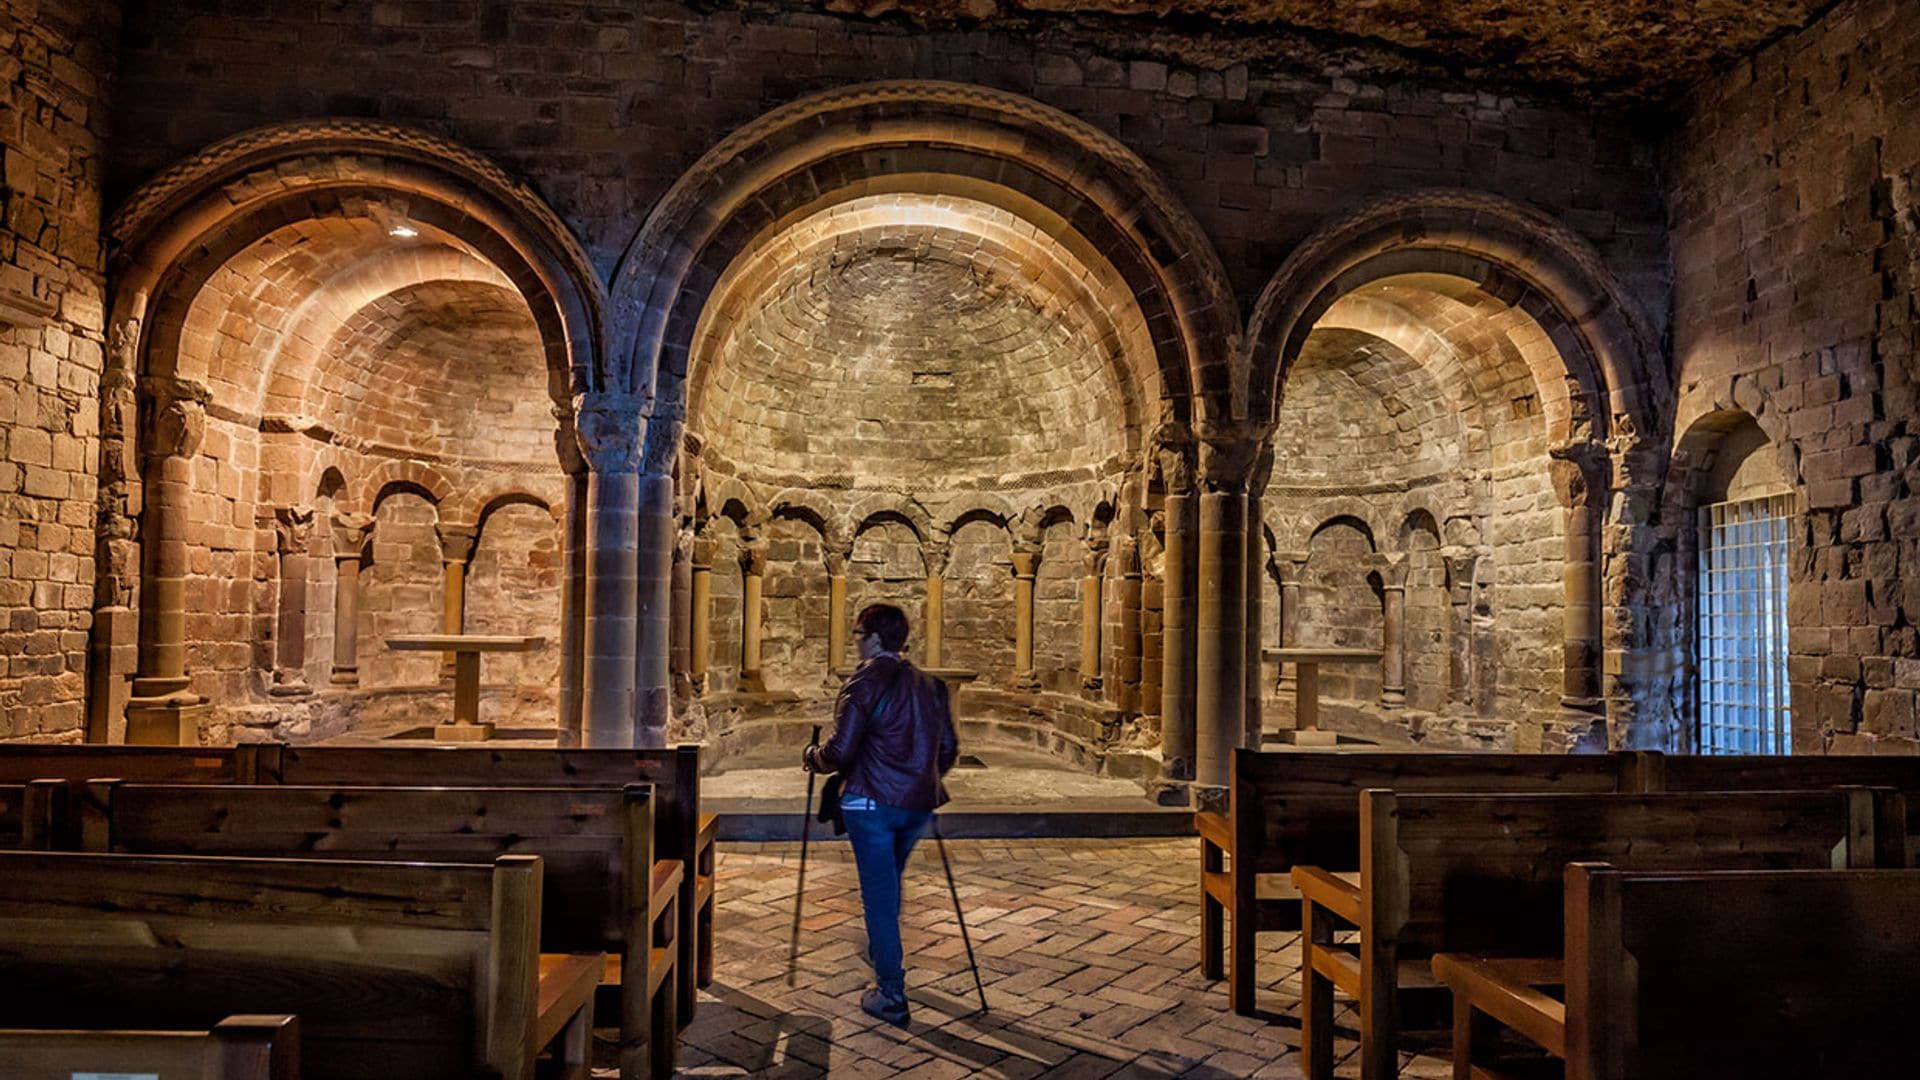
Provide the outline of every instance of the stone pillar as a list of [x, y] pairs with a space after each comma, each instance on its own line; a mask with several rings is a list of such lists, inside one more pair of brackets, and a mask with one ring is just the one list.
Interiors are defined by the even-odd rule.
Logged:
[[638, 531], [636, 537], [636, 564], [635, 747], [664, 748], [671, 715], [672, 670], [671, 665], [673, 561], [676, 533], [674, 506], [674, 482], [671, 470], [646, 470], [638, 478]]
[[1164, 671], [1164, 628], [1165, 578], [1164, 513], [1157, 511], [1148, 515], [1137, 549], [1141, 581], [1139, 598], [1140, 654], [1139, 694], [1136, 705], [1142, 714], [1160, 718], [1163, 705], [1161, 683]]
[[1383, 585], [1382, 704], [1388, 708], [1399, 708], [1405, 705], [1405, 600], [1408, 565], [1405, 555], [1390, 556], [1382, 572]]
[[186, 591], [190, 548], [189, 523], [193, 459], [204, 436], [206, 390], [178, 379], [150, 384], [147, 395], [151, 408], [145, 432], [141, 562], [140, 631], [137, 669], [127, 709], [127, 742], [136, 744], [197, 745], [199, 723], [207, 711], [204, 698], [192, 692], [186, 664]]
[[1039, 551], [1029, 548], [1017, 548], [1010, 553], [1015, 581], [1015, 680], [1017, 684], [1032, 685], [1036, 680], [1034, 669], [1034, 633], [1035, 585]]
[[558, 510], [562, 535], [562, 605], [560, 635], [561, 648], [559, 741], [562, 746], [580, 746], [584, 741], [584, 694], [586, 579], [586, 516], [588, 476], [574, 436], [571, 413], [563, 415], [557, 437], [563, 466], [567, 468], [565, 500]]
[[743, 576], [742, 601], [742, 631], [740, 677], [742, 689], [760, 693], [766, 689], [762, 667], [762, 654], [764, 607], [764, 577], [768, 556], [767, 546], [764, 540], [748, 539], [742, 551], [741, 564]]
[[1119, 581], [1118, 590], [1119, 640], [1116, 652], [1116, 677], [1107, 684], [1107, 700], [1127, 714], [1143, 711], [1140, 702], [1143, 675], [1142, 660], [1142, 611], [1143, 577], [1137, 542], [1132, 536], [1122, 535], [1118, 541]]
[[1563, 628], [1564, 676], [1562, 707], [1585, 713], [1600, 711], [1600, 677], [1603, 653], [1600, 593], [1600, 527], [1604, 516], [1608, 462], [1604, 448], [1594, 443], [1577, 443], [1553, 449], [1552, 478], [1566, 515], [1565, 539]]
[[1466, 705], [1472, 702], [1472, 640], [1471, 607], [1476, 558], [1473, 552], [1451, 548], [1442, 552], [1445, 567], [1449, 608], [1448, 637], [1448, 672], [1447, 701], [1454, 705]]
[[1246, 606], [1248, 558], [1247, 484], [1258, 444], [1248, 432], [1237, 429], [1202, 434], [1199, 462], [1203, 490], [1199, 500], [1195, 624], [1195, 785], [1213, 791], [1195, 800], [1200, 806], [1223, 794], [1230, 777], [1231, 752], [1245, 738], [1246, 674]]
[[695, 693], [704, 692], [711, 654], [711, 584], [714, 544], [709, 538], [699, 538], [694, 541], [691, 558], [689, 616], [689, 674]]
[[840, 684], [838, 672], [851, 666], [848, 653], [849, 615], [847, 610], [848, 582], [846, 572], [846, 556], [838, 552], [829, 552], [825, 557], [829, 587], [828, 670], [825, 674], [825, 685], [832, 689]]
[[330, 682], [337, 686], [357, 686], [359, 681], [357, 665], [359, 582], [363, 559], [374, 521], [369, 514], [336, 514], [331, 524], [333, 552], [336, 569], [335, 606], [333, 632], [333, 658]]
[[590, 747], [625, 747], [633, 745], [636, 715], [635, 689], [638, 606], [637, 566], [641, 400], [626, 395], [586, 394], [576, 399], [576, 434], [587, 468], [584, 558], [585, 577], [582, 682], [583, 743]]
[[1084, 573], [1081, 584], [1080, 674], [1083, 688], [1089, 691], [1099, 691], [1102, 683], [1102, 581], [1107, 555], [1106, 538], [1088, 539]]
[[1268, 555], [1262, 512], [1262, 498], [1271, 476], [1274, 460], [1272, 447], [1263, 443], [1255, 457], [1247, 484], [1244, 637], [1245, 647], [1243, 729], [1240, 745], [1257, 750], [1263, 745], [1263, 705], [1266, 688], [1263, 680], [1264, 660], [1262, 655], [1263, 637], [1264, 576]]
[[[1307, 557], [1305, 551], [1279, 554], [1276, 559], [1281, 606], [1280, 621], [1280, 647], [1298, 647], [1300, 643], [1300, 619], [1302, 607], [1304, 573]], [[1297, 679], [1296, 664], [1282, 664], [1278, 687], [1281, 693], [1297, 693]]]
[[278, 556], [279, 599], [276, 623], [276, 647], [270, 694], [277, 696], [300, 696], [313, 693], [306, 673], [309, 569], [308, 556], [314, 513], [309, 507], [283, 507], [275, 509], [273, 523]]
[[[456, 635], [464, 632], [465, 588], [467, 566], [473, 552], [477, 537], [477, 526], [444, 523], [436, 526], [436, 532], [441, 546], [443, 567], [443, 634]], [[451, 678], [455, 672], [456, 652], [443, 653], [441, 671], [442, 678]]]
[[1162, 668], [1161, 681], [1163, 768], [1168, 779], [1193, 781], [1197, 735], [1195, 717], [1195, 645], [1197, 497], [1187, 492], [1167, 495], [1164, 501], [1165, 533], [1162, 626]]
[[671, 629], [669, 661], [676, 695], [686, 692], [690, 677], [691, 627], [692, 531], [682, 523], [676, 534], [673, 553], [671, 592]]
[[[943, 664], [944, 619], [944, 576], [949, 553], [943, 543], [928, 546], [924, 554], [927, 575], [926, 588], [923, 667], [938, 668]], [[1031, 649], [1030, 645], [1028, 667], [1031, 667]]]

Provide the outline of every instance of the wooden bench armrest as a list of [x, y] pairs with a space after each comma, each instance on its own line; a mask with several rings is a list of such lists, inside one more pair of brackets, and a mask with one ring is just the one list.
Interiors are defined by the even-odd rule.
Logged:
[[582, 954], [541, 954], [539, 961], [535, 1031], [535, 1048], [543, 1047], [553, 1040], [581, 1010], [590, 1008], [595, 988], [601, 979], [607, 963], [606, 953]]
[[1233, 849], [1231, 824], [1224, 815], [1209, 811], [1195, 812], [1194, 819], [1195, 827], [1202, 840], [1215, 846], [1230, 854]]
[[674, 899], [684, 879], [685, 867], [684, 862], [677, 860], [658, 860], [654, 863], [650, 888], [649, 909], [656, 913], [664, 911], [668, 903]]
[[717, 833], [717, 813], [703, 813], [698, 816], [698, 823], [696, 837], [696, 849], [703, 849], [714, 843]]
[[1315, 866], [1297, 866], [1291, 869], [1291, 880], [1304, 902], [1314, 904], [1349, 922], [1357, 925], [1360, 921], [1361, 896], [1359, 887], [1356, 883]]
[[1449, 987], [1456, 996], [1464, 999], [1470, 1006], [1542, 1046], [1557, 1057], [1565, 1057], [1566, 1004], [1537, 989], [1543, 986], [1559, 986], [1564, 982], [1563, 964], [1560, 958], [1498, 958], [1440, 952], [1431, 959], [1434, 976]]

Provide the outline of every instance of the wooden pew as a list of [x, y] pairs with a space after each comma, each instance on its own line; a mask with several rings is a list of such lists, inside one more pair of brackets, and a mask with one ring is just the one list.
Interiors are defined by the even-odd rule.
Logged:
[[1506, 1024], [1564, 1060], [1566, 1080], [1680, 1080], [1723, 1075], [1755, 1080], [1911, 1075], [1920, 1051], [1920, 881], [1920, 870], [1752, 871], [1633, 873], [1602, 863], [1571, 863], [1564, 872], [1564, 1001], [1537, 992], [1517, 970], [1521, 963], [1443, 953], [1433, 959], [1434, 970], [1455, 992], [1454, 1077], [1501, 1076], [1476, 1064], [1477, 1034], [1487, 1019]]
[[1634, 780], [1632, 789], [1641, 791], [1778, 790], [1861, 786], [1920, 791], [1920, 756], [1810, 755], [1684, 755], [1638, 752], [1629, 755], [1629, 770]]
[[[1867, 789], [1835, 791], [1585, 795], [1537, 794], [1408, 795], [1374, 789], [1359, 797], [1362, 860], [1357, 881], [1311, 866], [1296, 866], [1292, 876], [1302, 895], [1302, 1072], [1312, 1080], [1331, 1078], [1333, 992], [1337, 988], [1359, 999], [1362, 1075], [1367, 1080], [1396, 1077], [1401, 990], [1432, 989], [1431, 956], [1444, 951], [1527, 957], [1559, 957], [1564, 865], [1601, 858], [1635, 869], [1817, 869], [1874, 866], [1873, 804]], [[1359, 928], [1357, 949], [1333, 944], [1336, 922]]]
[[42, 1028], [72, 1027], [77, 1019], [101, 1027], [140, 1029], [202, 1028], [241, 1009], [270, 1010], [300, 1017], [302, 1073], [306, 1080], [472, 1080], [476, 1073], [531, 1080], [536, 1052], [550, 1037], [563, 1036], [567, 1047], [585, 1047], [590, 1019], [586, 1006], [596, 974], [591, 964], [554, 970], [552, 978], [572, 982], [570, 993], [542, 993], [538, 935], [543, 867], [537, 856], [504, 856], [490, 865], [11, 852], [0, 853], [0, 964], [12, 988], [8, 1024]]
[[0, 783], [24, 783], [39, 779], [82, 781], [104, 776], [133, 780], [175, 783], [221, 783], [250, 782], [261, 744], [248, 744], [237, 747], [173, 747], [88, 744], [26, 745], [0, 745]]
[[684, 746], [665, 749], [592, 749], [525, 747], [357, 747], [272, 745], [260, 747], [254, 782], [264, 784], [355, 785], [620, 787], [634, 782], [654, 785], [657, 857], [681, 859], [685, 870], [678, 907], [681, 920], [679, 970], [694, 976], [679, 980], [678, 1016], [682, 1026], [693, 1019], [698, 988], [711, 983], [715, 866], [715, 815], [700, 813], [698, 747]]
[[154, 785], [103, 781], [90, 785], [80, 807], [80, 837], [88, 851], [487, 863], [502, 855], [537, 855], [545, 861], [540, 944], [545, 954], [607, 954], [595, 983], [610, 975], [621, 990], [621, 1067], [624, 1080], [673, 1074], [676, 1042], [676, 908], [683, 870], [680, 861], [654, 858], [653, 788], [639, 783], [622, 788], [461, 788]]
[[1520, 791], [1611, 792], [1622, 789], [1623, 760], [1613, 755], [1389, 753], [1354, 752], [1280, 753], [1235, 749], [1227, 815], [1202, 811], [1194, 816], [1201, 846], [1202, 970], [1206, 979], [1228, 977], [1231, 1008], [1243, 1015], [1254, 1014], [1256, 934], [1300, 928], [1300, 898], [1285, 876], [1297, 865], [1313, 865], [1337, 873], [1359, 868], [1360, 826], [1357, 795], [1370, 787], [1407, 791]]
[[13, 1080], [69, 1080], [76, 1075], [153, 1076], [176, 1080], [299, 1080], [298, 1023], [293, 1016], [235, 1015], [223, 1019], [208, 1031], [127, 1031], [0, 1029], [0, 1075]]

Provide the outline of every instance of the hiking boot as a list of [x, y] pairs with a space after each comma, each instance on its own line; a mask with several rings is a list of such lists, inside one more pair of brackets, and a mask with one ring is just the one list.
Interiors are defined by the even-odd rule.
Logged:
[[872, 1016], [894, 1026], [904, 1028], [909, 1024], [909, 1006], [904, 993], [891, 994], [876, 986], [868, 988], [863, 994], [860, 1003], [862, 1010]]

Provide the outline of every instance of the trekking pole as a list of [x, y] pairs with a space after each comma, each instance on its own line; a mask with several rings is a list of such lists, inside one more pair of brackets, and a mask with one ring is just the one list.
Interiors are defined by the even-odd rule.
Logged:
[[961, 935], [980, 1001], [982, 1014], [989, 1010], [978, 966], [972, 948], [950, 863], [938, 823], [937, 812], [933, 818], [933, 830], [946, 878], [953, 901]]
[[[806, 801], [803, 819], [798, 881], [796, 889], [795, 907], [791, 929], [787, 979], [787, 985], [791, 987], [797, 984], [797, 960], [800, 936], [807, 854], [811, 823], [813, 816], [812, 805], [817, 774], [810, 769], [808, 773]], [[809, 746], [817, 746], [822, 727], [816, 723], [813, 727]]]

